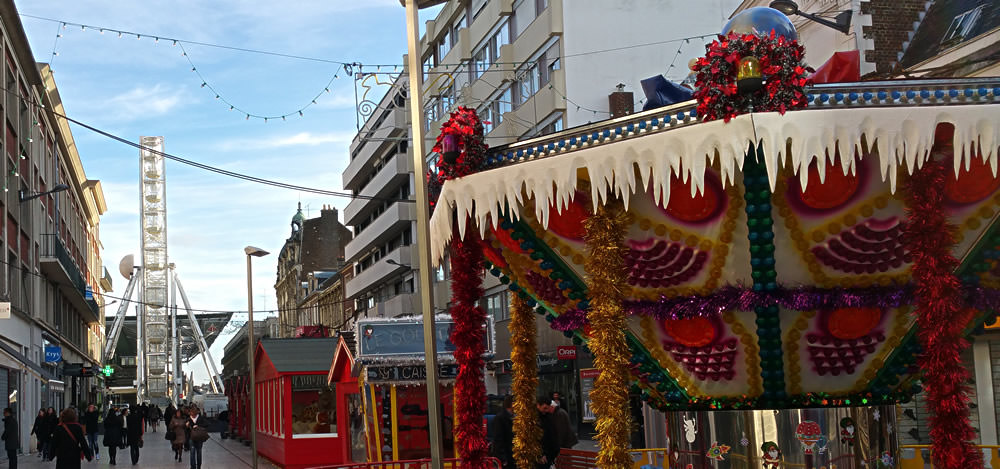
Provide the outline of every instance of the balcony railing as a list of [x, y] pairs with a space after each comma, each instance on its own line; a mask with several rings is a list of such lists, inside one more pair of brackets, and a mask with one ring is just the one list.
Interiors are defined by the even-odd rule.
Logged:
[[61, 289], [75, 306], [84, 314], [91, 314], [89, 321], [98, 321], [100, 317], [99, 307], [88, 289], [83, 273], [56, 234], [43, 234], [39, 255], [40, 259], [40, 266], [46, 275], [60, 285]]

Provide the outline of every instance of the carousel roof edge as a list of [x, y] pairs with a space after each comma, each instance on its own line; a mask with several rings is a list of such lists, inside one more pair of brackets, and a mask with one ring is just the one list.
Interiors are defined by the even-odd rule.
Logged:
[[[937, 80], [896, 85], [905, 89], [881, 90], [875, 85], [867, 91], [818, 95], [809, 102], [860, 100], [870, 93], [872, 101], [893, 101], [881, 105], [816, 107], [784, 113], [755, 113], [738, 116], [730, 121], [699, 122], [694, 110], [682, 111], [693, 102], [645, 112], [581, 129], [571, 129], [547, 138], [560, 140], [543, 144], [534, 139], [523, 144], [538, 144], [531, 148], [509, 146], [490, 154], [495, 168], [445, 182], [431, 220], [432, 256], [439, 263], [452, 236], [452, 209], [461, 217], [474, 216], [481, 232], [500, 221], [501, 210], [517, 220], [525, 198], [535, 198], [536, 218], [547, 228], [550, 209], [565, 207], [577, 193], [577, 170], [585, 168], [591, 179], [591, 197], [595, 207], [617, 196], [628, 206], [629, 196], [641, 187], [649, 187], [664, 205], [669, 199], [671, 174], [690, 181], [692, 193], [703, 191], [705, 169], [718, 162], [724, 184], [734, 184], [748, 146], [755, 143], [762, 148], [769, 181], [773, 190], [780, 167], [788, 166], [798, 175], [804, 188], [808, 183], [809, 165], [820, 155], [846, 154], [850, 150], [877, 153], [881, 175], [895, 189], [899, 168], [911, 172], [925, 161], [934, 142], [936, 125], [947, 122], [955, 126], [954, 140], [963, 158], [955, 158], [955, 173], [963, 164], [969, 166], [976, 147], [996, 175], [1000, 140], [1000, 108], [989, 104], [1000, 104], [1000, 78], [989, 81], [978, 80], [967, 82], [967, 88], [956, 88], [958, 82]], [[497, 156], [514, 154], [515, 163], [496, 166]], [[844, 173], [854, 171], [854, 159], [840, 159]], [[933, 86], [943, 89], [908, 90], [904, 87]], [[460, 223], [459, 235], [464, 237], [465, 223]]]

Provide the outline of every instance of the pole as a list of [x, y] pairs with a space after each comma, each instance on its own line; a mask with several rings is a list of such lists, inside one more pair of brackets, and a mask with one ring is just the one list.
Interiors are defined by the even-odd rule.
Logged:
[[411, 126], [411, 145], [415, 175], [415, 181], [417, 248], [419, 255], [418, 281], [423, 319], [423, 326], [428, 412], [428, 419], [431, 460], [430, 469], [442, 469], [441, 403], [439, 395], [433, 296], [429, 220], [429, 204], [426, 185], [425, 136], [423, 113], [422, 86], [423, 78], [421, 56], [419, 45], [418, 8], [416, 0], [406, 0], [405, 6], [406, 12], [408, 52], [407, 56]]
[[[177, 321], [177, 287], [175, 283], [171, 281], [170, 313], [171, 319], [171, 343], [172, 363], [171, 382], [170, 384], [173, 396], [171, 399], [179, 405], [180, 403], [179, 397], [181, 393], [180, 385], [182, 381], [181, 374], [182, 368], [179, 357], [180, 337]], [[173, 270], [173, 264], [171, 264], [171, 273]]]
[[252, 289], [252, 272], [251, 255], [247, 253], [247, 289], [248, 311], [248, 353], [249, 375], [249, 416], [252, 459], [252, 469], [257, 469], [258, 465], [257, 460], [256, 433], [255, 428], [255, 362], [254, 364], [255, 346], [253, 312]]

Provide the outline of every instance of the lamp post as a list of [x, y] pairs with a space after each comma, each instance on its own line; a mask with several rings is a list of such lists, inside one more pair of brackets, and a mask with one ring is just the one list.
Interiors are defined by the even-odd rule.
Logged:
[[431, 458], [430, 469], [442, 469], [441, 405], [439, 396], [433, 297], [429, 220], [429, 201], [427, 191], [425, 151], [425, 134], [423, 112], [423, 81], [422, 60], [419, 40], [418, 9], [442, 3], [446, 0], [399, 0], [405, 5], [408, 49], [407, 61], [411, 123], [411, 143], [415, 175], [415, 188], [417, 247], [419, 255], [418, 281], [422, 311], [428, 411], [428, 428]]
[[19, 202], [23, 203], [24, 202], [38, 198], [47, 195], [68, 190], [69, 186], [65, 184], [59, 184], [54, 186], [52, 190], [31, 194], [27, 193], [23, 190], [19, 190]]
[[252, 463], [252, 468], [257, 469], [258, 465], [257, 460], [255, 418], [255, 339], [253, 313], [252, 288], [252, 257], [262, 257], [269, 254], [267, 251], [253, 246], [246, 246], [244, 250], [246, 255], [247, 267], [248, 332], [248, 344], [249, 384], [249, 427], [251, 439]]
[[775, 0], [770, 2], [769, 7], [778, 10], [787, 16], [798, 15], [815, 22], [839, 31], [845, 34], [849, 34], [852, 17], [852, 11], [848, 10], [842, 11], [834, 17], [834, 22], [813, 14], [802, 12], [794, 0]]

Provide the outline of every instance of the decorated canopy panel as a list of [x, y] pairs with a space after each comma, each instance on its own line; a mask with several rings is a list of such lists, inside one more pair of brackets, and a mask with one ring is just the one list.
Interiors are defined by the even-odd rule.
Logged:
[[1000, 181], [997, 177], [998, 111], [991, 106], [927, 106], [898, 109], [885, 108], [817, 110], [760, 114], [672, 129], [652, 118], [622, 126], [618, 132], [571, 135], [547, 149], [546, 157], [473, 174], [445, 183], [432, 222], [438, 257], [452, 233], [452, 211], [440, 210], [442, 203], [477, 221], [493, 273], [530, 296], [539, 312], [579, 343], [588, 340], [585, 223], [596, 207], [617, 199], [625, 205], [630, 220], [625, 242], [625, 300], [633, 377], [648, 401], [662, 408], [802, 407], [902, 401], [917, 391], [911, 259], [903, 241], [905, 225], [904, 195], [908, 175], [929, 160], [941, 161], [954, 170], [944, 189], [946, 216], [956, 228], [955, 256], [968, 262], [961, 267], [967, 297], [980, 307], [955, 320], [972, 325], [991, 304], [1000, 279], [990, 227], [1000, 209]]

